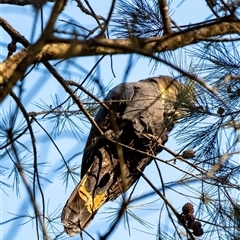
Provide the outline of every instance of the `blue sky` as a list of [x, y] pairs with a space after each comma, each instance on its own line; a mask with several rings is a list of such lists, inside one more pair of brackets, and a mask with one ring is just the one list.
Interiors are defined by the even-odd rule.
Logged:
[[[67, 190], [56, 172], [56, 168], [60, 165], [61, 157], [52, 144], [48, 143], [46, 135], [41, 132], [39, 127], [35, 123], [36, 139], [37, 143], [41, 143], [38, 151], [39, 161], [42, 162], [49, 161], [48, 165], [40, 170], [45, 173], [45, 177], [52, 183], [44, 182], [43, 186], [47, 209], [49, 213], [57, 209], [59, 214], [74, 187], [74, 183], [70, 181]], [[146, 202], [157, 201], [153, 204], [139, 206], [137, 205], [131, 206], [131, 210], [147, 222], [151, 228], [145, 228], [134, 220], [130, 220], [131, 236], [122, 222], [115, 231], [113, 236], [109, 239], [155, 239], [160, 209], [162, 202], [156, 195]], [[33, 104], [44, 101], [48, 104], [52, 104], [52, 96], [57, 94], [64, 99], [66, 95], [64, 92], [47, 73], [43, 66], [40, 65], [37, 70], [32, 73], [27, 77], [25, 86], [26, 90], [23, 101], [27, 111], [37, 111], [37, 107]], [[33, 9], [30, 7], [15, 7], [4, 5], [0, 7], [0, 14], [5, 19], [18, 31], [30, 41], [32, 34], [34, 27]], [[11, 189], [5, 189], [7, 194], [1, 191], [1, 223], [16, 216], [11, 214], [34, 213], [25, 190], [21, 183], [20, 190], [20, 196], [16, 197], [15, 191]], [[173, 17], [178, 24], [186, 24], [203, 20], [209, 16], [204, 1], [200, 0], [195, 0], [193, 5], [192, 0], [185, 0], [181, 4], [177, 1], [173, 1], [172, 5], [179, 5]], [[128, 62], [130, 56], [124, 55], [113, 57], [113, 67], [116, 78], [114, 78], [110, 68], [110, 58], [107, 56], [101, 63], [96, 73], [103, 81], [106, 87], [111, 80], [111, 86], [114, 86], [123, 80]], [[0, 238], [4, 240], [25, 239], [36, 240], [34, 222], [27, 222], [28, 218], [22, 218], [0, 226]], [[133, 67], [126, 81], [137, 81], [155, 75], [165, 75], [169, 74], [169, 69], [162, 65], [158, 66], [154, 73], [152, 71], [152, 65], [147, 58], [139, 58], [133, 55]], [[64, 132], [55, 138], [56, 143], [66, 159], [72, 156], [74, 153], [82, 151], [86, 140], [88, 128], [83, 126], [84, 133], [78, 141], [70, 134]], [[68, 68], [67, 63], [56, 67], [66, 79], [79, 81], [85, 77], [87, 73], [92, 67], [98, 58], [94, 57], [75, 58], [76, 63], [87, 71], [84, 71], [79, 68]], [[91, 225], [86, 229], [94, 236], [106, 232], [106, 228], [109, 224], [109, 211], [118, 206], [117, 202], [106, 204], [99, 212], [94, 219]], [[68, 15], [80, 20], [81, 24], [87, 27], [94, 27], [96, 23], [89, 17], [79, 13], [74, 1], [70, 1], [65, 9]], [[101, 0], [101, 4], [89, 0], [97, 14], [107, 16], [109, 1]], [[0, 51], [1, 62], [7, 55], [6, 44], [10, 42], [9, 36], [0, 28], [0, 34], [2, 45]], [[162, 186], [155, 168], [152, 163], [144, 172], [158, 187]], [[173, 172], [172, 168], [161, 165], [163, 176], [166, 182], [170, 182], [176, 179], [177, 171]], [[174, 202], [175, 206], [180, 208], [185, 201], [184, 199], [176, 199], [178, 195], [173, 192], [169, 192], [167, 196], [170, 202]], [[136, 195], [140, 195], [149, 190], [147, 183], [141, 180], [136, 191]], [[172, 137], [166, 145], [173, 150], [179, 149]], [[1, 177], [3, 181], [12, 184], [13, 178], [8, 175]], [[169, 221], [165, 211], [162, 224], [167, 228]], [[55, 123], [45, 122], [44, 125], [50, 132]], [[35, 30], [33, 40], [37, 39], [40, 31], [37, 23]], [[171, 159], [171, 156], [163, 152], [158, 156], [163, 159]], [[8, 110], [10, 102], [7, 99], [2, 106], [3, 110]], [[46, 21], [49, 14], [49, 7], [45, 7], [44, 12], [44, 18]], [[30, 146], [29, 135], [22, 139], [23, 143]], [[81, 155], [74, 161], [79, 165], [81, 161]], [[61, 19], [68, 19], [67, 15], [62, 15]], [[61, 230], [62, 226], [59, 220], [59, 225], [55, 225]], [[191, 59], [187, 59], [186, 65], [190, 63]], [[184, 167], [183, 163], [178, 163], [180, 167]], [[71, 239], [79, 239], [79, 235]], [[27, 89], [35, 89], [28, 92]], [[144, 201], [140, 204], [146, 204]]]

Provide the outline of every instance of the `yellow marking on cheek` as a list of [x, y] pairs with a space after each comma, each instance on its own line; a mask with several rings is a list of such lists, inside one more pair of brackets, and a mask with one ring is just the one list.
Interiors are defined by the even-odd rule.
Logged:
[[161, 93], [162, 97], [161, 95], [162, 99], [161, 98], [162, 101], [163, 106], [165, 102], [165, 94], [166, 96], [165, 91], [162, 91], [162, 95]]
[[170, 87], [167, 89], [160, 89], [161, 99], [163, 105], [166, 104], [164, 103], [169, 101], [172, 102], [176, 101], [176, 89], [174, 87], [170, 88]]
[[99, 195], [96, 195], [93, 200], [93, 198], [92, 193], [87, 191], [85, 187], [84, 186], [87, 179], [87, 175], [85, 175], [81, 182], [82, 182], [81, 185], [78, 190], [79, 195], [84, 202], [85, 200], [85, 205], [87, 208], [88, 212], [92, 213], [93, 212], [97, 210], [104, 204], [105, 200], [106, 192]]

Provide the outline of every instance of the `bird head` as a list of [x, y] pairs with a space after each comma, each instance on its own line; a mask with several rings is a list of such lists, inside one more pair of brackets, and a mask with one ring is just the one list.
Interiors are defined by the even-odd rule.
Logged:
[[163, 106], [164, 106], [164, 111], [165, 117], [170, 117], [175, 121], [176, 121], [181, 118], [188, 116], [191, 112], [195, 105], [195, 96], [196, 98], [193, 82], [189, 81], [188, 83], [184, 84], [179, 82], [173, 78], [172, 78], [168, 76], [162, 76], [152, 79], [157, 82], [159, 89]]

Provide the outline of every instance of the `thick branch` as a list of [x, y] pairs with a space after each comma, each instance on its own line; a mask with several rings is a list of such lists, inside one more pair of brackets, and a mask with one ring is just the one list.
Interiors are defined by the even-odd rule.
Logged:
[[[0, 0], [0, 4], [5, 4], [16, 5], [21, 6], [30, 5], [34, 5], [36, 4], [36, 0]], [[45, 0], [45, 2], [55, 2], [55, 0]]]
[[[43, 45], [41, 49], [38, 49], [38, 54], [34, 55], [34, 59], [30, 62], [33, 63], [40, 62], [46, 60], [67, 59], [67, 58], [83, 56], [122, 54], [140, 52], [146, 54], [151, 54], [157, 52], [162, 52], [169, 51], [192, 44], [196, 43], [204, 39], [216, 36], [230, 34], [235, 34], [240, 33], [240, 22], [234, 19], [223, 19], [220, 21], [216, 19], [216, 22], [187, 29], [183, 31], [158, 37], [146, 39], [128, 38], [130, 39], [110, 39], [100, 38], [83, 41], [84, 40], [64, 40], [54, 39], [51, 41], [56, 43], [50, 43]], [[9, 80], [14, 76], [19, 76], [17, 69], [22, 61], [29, 55], [30, 47], [10, 57], [0, 64], [0, 85], [10, 81]], [[12, 87], [16, 81], [12, 83], [7, 84]]]
[[[57, 1], [53, 7], [52, 12], [48, 21], [46, 27], [42, 33], [41, 37], [39, 39], [34, 45], [30, 45], [26, 51], [25, 49], [17, 54], [16, 59], [12, 56], [6, 60], [3, 62], [7, 63], [4, 67], [8, 67], [12, 70], [8, 71], [0, 64], [0, 85], [2, 85], [0, 89], [0, 101], [1, 103], [4, 99], [10, 92], [12, 88], [16, 83], [24, 74], [28, 67], [36, 61], [35, 56], [39, 54], [44, 47], [48, 38], [49, 34], [53, 32], [55, 22], [58, 16], [63, 9], [67, 2], [67, 0], [62, 1]], [[8, 75], [2, 74], [6, 71], [11, 74]], [[10, 59], [9, 63], [8, 59]]]

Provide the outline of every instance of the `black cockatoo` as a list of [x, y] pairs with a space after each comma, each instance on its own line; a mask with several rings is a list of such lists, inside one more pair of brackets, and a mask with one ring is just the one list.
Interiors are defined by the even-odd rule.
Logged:
[[[128, 190], [140, 177], [139, 171], [143, 171], [153, 158], [143, 154], [143, 152], [153, 155], [157, 155], [162, 150], [162, 146], [168, 141], [168, 134], [172, 129], [174, 124], [181, 113], [178, 102], [178, 95], [187, 88], [169, 76], [160, 76], [146, 79], [138, 82], [126, 83], [119, 84], [110, 91], [105, 99], [106, 107], [101, 106], [96, 115], [95, 121], [101, 129], [104, 134], [100, 134], [98, 130], [92, 127], [83, 153], [81, 172], [81, 180], [73, 191], [65, 205], [61, 217], [66, 233], [72, 236], [80, 232], [87, 227], [100, 207], [108, 201], [115, 199], [121, 194]], [[133, 149], [141, 150], [139, 152]]]

